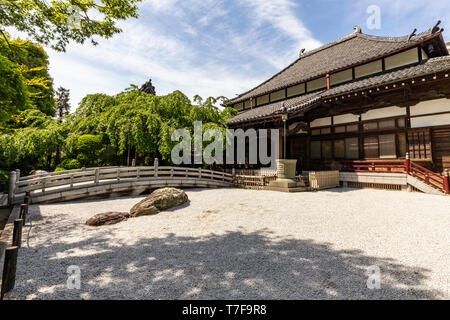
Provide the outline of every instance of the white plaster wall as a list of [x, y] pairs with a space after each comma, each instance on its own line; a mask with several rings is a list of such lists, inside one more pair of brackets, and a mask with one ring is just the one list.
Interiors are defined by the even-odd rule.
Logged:
[[312, 128], [316, 127], [327, 126], [331, 125], [331, 117], [328, 117], [324, 118], [320, 118], [315, 120], [310, 123], [310, 127]]
[[436, 99], [434, 100], [424, 101], [419, 103], [416, 105], [410, 107], [410, 116], [419, 115], [443, 112], [450, 112], [450, 99]]
[[362, 114], [362, 121], [375, 119], [392, 117], [397, 116], [406, 115], [406, 108], [398, 107], [385, 107], [387, 108], [382, 108], [371, 110], [367, 112]]
[[343, 114], [345, 115], [334, 116], [333, 121], [335, 125], [340, 124], [355, 122], [358, 122], [359, 115], [349, 114]]
[[445, 125], [449, 125], [450, 123], [450, 113], [446, 114], [427, 116], [423, 116], [419, 117], [411, 118], [411, 127], [414, 128], [428, 127], [432, 126]]

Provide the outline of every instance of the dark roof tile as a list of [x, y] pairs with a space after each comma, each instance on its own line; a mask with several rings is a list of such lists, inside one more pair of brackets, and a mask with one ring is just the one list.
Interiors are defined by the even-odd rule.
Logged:
[[306, 53], [301, 56], [289, 66], [258, 86], [246, 92], [231, 100], [233, 104], [239, 102], [299, 83], [335, 71], [379, 57], [414, 45], [433, 35], [431, 29], [415, 36], [408, 40], [408, 36], [400, 37], [381, 37], [368, 35], [357, 32], [351, 34], [338, 40]]
[[442, 56], [444, 57], [432, 58], [422, 64], [375, 76], [341, 85], [333, 88], [285, 100], [259, 107], [240, 113], [234, 118], [229, 120], [227, 124], [236, 124], [263, 118], [282, 113], [283, 102], [289, 113], [306, 110], [319, 104], [325, 99], [337, 96], [388, 84], [413, 78], [420, 77], [450, 70], [450, 56]]

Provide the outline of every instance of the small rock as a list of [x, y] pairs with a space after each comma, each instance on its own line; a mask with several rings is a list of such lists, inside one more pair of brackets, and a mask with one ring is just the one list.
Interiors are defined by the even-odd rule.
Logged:
[[128, 219], [129, 217], [129, 213], [127, 212], [105, 212], [107, 213], [103, 213], [97, 214], [86, 221], [85, 225], [93, 226], [110, 225], [115, 224]]
[[154, 214], [158, 213], [162, 210], [165, 210], [183, 204], [188, 201], [188, 197], [184, 191], [179, 189], [173, 188], [161, 188], [163, 189], [158, 189], [153, 192], [147, 197], [132, 207], [130, 211], [130, 216], [135, 217]]

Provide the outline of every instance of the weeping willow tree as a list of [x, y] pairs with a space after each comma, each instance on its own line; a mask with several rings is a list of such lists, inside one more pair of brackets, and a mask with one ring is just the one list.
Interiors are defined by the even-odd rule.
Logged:
[[82, 166], [131, 165], [133, 158], [136, 164], [145, 165], [152, 164], [156, 156], [167, 163], [171, 163], [171, 152], [176, 143], [170, 138], [175, 129], [186, 129], [192, 133], [195, 121], [203, 121], [204, 130], [213, 128], [225, 131], [226, 121], [235, 115], [236, 111], [231, 108], [220, 109], [217, 105], [225, 98], [209, 98], [204, 100], [197, 96], [192, 103], [188, 97], [179, 91], [163, 96], [157, 96], [141, 91], [137, 87], [133, 86], [114, 96], [99, 94], [88, 95], [81, 102], [77, 110], [60, 121], [36, 109], [30, 109], [23, 112], [21, 123], [23, 127], [17, 129], [12, 133], [0, 135], [0, 167], [12, 169], [19, 168], [25, 172], [32, 169], [63, 170], [78, 168]]
[[200, 97], [196, 96], [194, 105], [182, 92], [177, 91], [165, 96], [157, 96], [139, 90], [136, 86], [132, 87], [115, 96], [109, 96], [101, 94], [89, 95], [82, 100], [79, 107], [66, 123], [70, 123], [69, 134], [65, 146], [65, 150], [68, 155], [74, 157], [77, 152], [76, 141], [84, 134], [99, 135], [103, 137], [104, 145], [103, 150], [108, 154], [99, 156], [99, 165], [112, 162], [111, 151], [115, 154], [117, 162], [123, 159], [122, 164], [130, 165], [133, 158], [136, 163], [150, 164], [156, 156], [170, 162], [171, 151], [176, 142], [172, 141], [171, 137], [174, 130], [182, 128], [193, 132], [194, 121], [202, 121], [208, 129], [212, 127], [226, 130], [226, 120], [234, 116], [236, 112], [231, 108], [226, 108], [222, 111], [214, 105], [226, 98], [209, 98], [203, 101]]

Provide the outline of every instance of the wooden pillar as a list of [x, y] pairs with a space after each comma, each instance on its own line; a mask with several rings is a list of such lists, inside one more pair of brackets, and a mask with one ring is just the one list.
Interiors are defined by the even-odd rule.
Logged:
[[155, 158], [154, 161], [154, 176], [157, 177], [158, 177], [158, 170], [159, 162], [158, 158]]
[[279, 135], [279, 150], [278, 159], [282, 159], [283, 155], [283, 135]]
[[28, 204], [24, 203], [25, 204], [21, 204], [20, 209], [20, 213], [19, 218], [23, 220], [23, 225], [25, 225], [28, 212]]
[[444, 172], [444, 181], [443, 186], [444, 184], [444, 190], [445, 194], [449, 195], [450, 193], [450, 178], [449, 174], [448, 169], [445, 169]]
[[410, 157], [409, 152], [406, 153], [405, 166], [405, 170], [406, 174], [408, 174], [409, 176], [410, 172]]
[[27, 204], [31, 204], [31, 195], [30, 191], [27, 191], [24, 198], [24, 202], [23, 203]]
[[10, 175], [9, 184], [8, 201], [8, 205], [11, 206], [13, 205], [14, 198], [15, 194], [17, 177], [17, 172], [15, 171], [11, 171]]
[[5, 249], [4, 267], [3, 271], [1, 291], [0, 295], [0, 299], [3, 299], [5, 293], [6, 293], [13, 289], [15, 285], [16, 268], [17, 264], [18, 248], [17, 246], [13, 246]]
[[100, 170], [101, 169], [97, 168], [95, 170], [95, 176], [94, 180], [95, 184], [98, 184], [99, 182], [99, 178]]
[[22, 233], [23, 221], [22, 219], [16, 219], [14, 222], [12, 246], [16, 246], [20, 248], [21, 246]]

